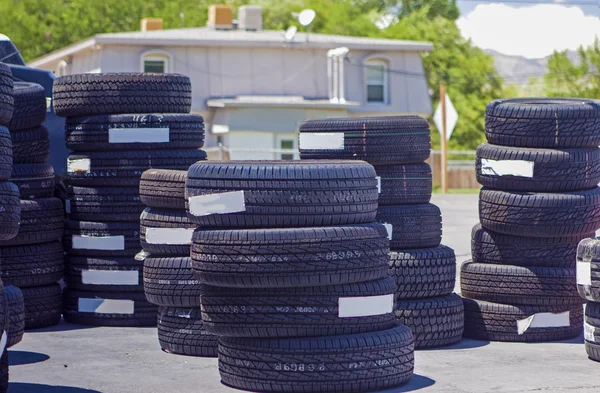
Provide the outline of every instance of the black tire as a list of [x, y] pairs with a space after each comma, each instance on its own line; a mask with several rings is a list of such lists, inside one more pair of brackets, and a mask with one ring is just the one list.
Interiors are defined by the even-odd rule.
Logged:
[[374, 223], [352, 226], [276, 229], [230, 230], [204, 230], [200, 228], [194, 232], [191, 254], [194, 274], [203, 284], [227, 287], [252, 287], [256, 288], [279, 287], [283, 288], [340, 284], [375, 280], [384, 277], [388, 274], [389, 247], [385, 228], [379, 224]]
[[187, 177], [187, 171], [155, 169], [149, 169], [142, 174], [140, 182], [139, 191], [142, 203], [149, 207], [170, 209], [185, 210], [186, 206], [185, 189], [185, 184]]
[[[431, 148], [429, 125], [425, 119], [417, 116], [386, 116], [381, 117], [322, 119], [305, 121], [300, 127], [300, 159], [345, 159], [364, 160], [373, 165], [405, 164], [423, 162], [429, 157]], [[341, 145], [331, 149], [321, 147], [305, 146], [302, 140], [315, 134], [332, 134], [343, 134]], [[397, 148], [402, 145], [402, 149]]]
[[489, 231], [478, 224], [473, 227], [471, 247], [474, 262], [529, 267], [537, 267], [574, 268], [576, 263], [576, 256], [577, 244], [585, 237], [594, 237], [593, 233], [571, 237], [557, 237], [553, 238], [543, 237], [528, 237], [507, 235]]
[[600, 361], [600, 303], [594, 302], [588, 302], [585, 309], [584, 332], [584, 339], [586, 351], [590, 359], [597, 361]]
[[69, 288], [83, 291], [106, 292], [143, 292], [143, 261], [130, 257], [102, 257], [104, 256], [92, 257], [67, 255], [65, 259], [65, 282]]
[[[476, 172], [477, 181], [484, 186], [493, 189], [508, 191], [552, 192], [575, 191], [595, 188], [600, 182], [600, 148], [565, 149], [561, 150], [521, 148], [498, 146], [485, 143], [477, 147]], [[509, 172], [503, 172], [507, 163], [512, 166]], [[522, 163], [515, 163], [515, 161], [525, 161], [530, 164]]]
[[[396, 290], [396, 286], [393, 279], [388, 277], [375, 281], [350, 284], [293, 288], [222, 288], [205, 286], [201, 301], [202, 316], [206, 330], [219, 336], [246, 337], [282, 337], [329, 336], [362, 333], [389, 329], [396, 326], [393, 310], [393, 297]], [[356, 305], [356, 300], [365, 302], [370, 309], [362, 309]]]
[[7, 344], [7, 348], [10, 348], [17, 344], [21, 341], [24, 334], [25, 324], [25, 309], [23, 293], [18, 287], [12, 286], [7, 286], [3, 289], [5, 290], [8, 305], [9, 315], [8, 337]]
[[[0, 181], [8, 180], [11, 176], [12, 172], [13, 158], [12, 144], [10, 134], [7, 128], [1, 125], [0, 126]], [[0, 111], [2, 111], [2, 102], [1, 100], [2, 94], [0, 89]]]
[[0, 62], [0, 126], [7, 126], [11, 120], [14, 110], [13, 86], [14, 84], [10, 68], [4, 63]]
[[561, 237], [583, 235], [595, 232], [600, 226], [600, 187], [592, 190], [560, 193], [541, 193], [507, 192], [483, 188], [480, 193], [479, 212], [481, 225], [488, 230], [509, 235], [535, 237]]
[[189, 257], [149, 257], [144, 260], [143, 278], [145, 295], [148, 301], [159, 306], [176, 307], [200, 307], [200, 296], [202, 293], [202, 286], [199, 281], [195, 278], [191, 270]]
[[159, 307], [158, 312], [158, 339], [162, 350], [168, 353], [200, 357], [218, 357], [218, 337], [210, 334], [204, 329], [200, 311], [198, 308], [181, 308]]
[[50, 149], [49, 132], [47, 128], [43, 126], [17, 131], [11, 131], [11, 135], [13, 148], [13, 158], [14, 164], [40, 164], [45, 163], [48, 161]]
[[8, 241], [16, 237], [19, 231], [21, 216], [21, 204], [18, 187], [14, 184], [9, 182], [0, 182], [0, 224], [0, 243]]
[[464, 327], [464, 308], [462, 298], [456, 294], [451, 294], [447, 296], [422, 299], [401, 300], [397, 302], [394, 309], [394, 314], [398, 323], [406, 326], [411, 329], [415, 340], [415, 348], [420, 349], [447, 346], [458, 342], [462, 339]]
[[600, 344], [592, 343], [588, 341], [585, 341], [585, 349], [589, 359], [600, 362]]
[[396, 299], [413, 299], [446, 296], [453, 292], [456, 279], [456, 257], [453, 249], [442, 245], [434, 248], [394, 251], [390, 252], [390, 264], [389, 275], [396, 280], [398, 288], [396, 295]]
[[44, 163], [42, 164], [18, 164], [14, 165], [10, 181], [17, 185], [20, 191], [21, 199], [29, 199], [50, 198], [54, 196], [55, 180], [54, 170], [51, 164]]
[[[66, 143], [68, 148], [75, 151], [143, 150], [152, 149], [197, 149], [202, 147], [204, 143], [204, 121], [202, 116], [189, 114], [138, 114], [134, 115], [109, 115], [86, 117], [72, 117], [66, 119]], [[157, 142], [143, 142], [144, 139], [139, 139], [140, 131], [146, 134], [159, 132], [152, 140]]]
[[441, 244], [442, 232], [442, 218], [440, 209], [434, 204], [429, 203], [421, 205], [411, 205], [379, 206], [377, 213], [376, 220], [381, 223], [391, 225], [392, 235], [391, 233], [390, 248], [394, 250], [416, 249], [437, 247]]
[[485, 133], [488, 141], [493, 144], [508, 146], [542, 148], [571, 148], [598, 147], [600, 143], [600, 103], [596, 100], [555, 98], [517, 98], [491, 101], [486, 108]]
[[53, 89], [53, 105], [55, 113], [62, 117], [88, 116], [104, 114], [142, 113], [189, 113], [191, 109], [191, 83], [188, 77], [176, 74], [126, 73], [113, 73], [111, 74], [85, 74], [65, 76], [55, 79]]
[[9, 385], [9, 368], [8, 351], [4, 351], [0, 359], [0, 393], [7, 393]]
[[[583, 323], [583, 307], [561, 308], [546, 306], [518, 305], [512, 305], [493, 303], [463, 298], [465, 313], [465, 324], [464, 337], [479, 340], [513, 342], [544, 342], [565, 340], [577, 337], [581, 334]], [[561, 313], [569, 310], [569, 326], [547, 327], [530, 327], [522, 334], [518, 334], [518, 328], [517, 321], [525, 319], [539, 313]]]
[[577, 280], [577, 289], [580, 296], [584, 299], [594, 302], [600, 302], [600, 240], [592, 237], [592, 238], [582, 240], [576, 248]]
[[157, 323], [157, 307], [146, 301], [144, 293], [126, 292], [91, 292], [66, 289], [64, 295], [64, 307], [63, 314], [66, 322], [74, 324], [98, 326], [133, 327], [154, 327]]
[[8, 127], [12, 131], [21, 130], [36, 127], [42, 124], [46, 120], [47, 104], [45, 90], [41, 85], [35, 83], [25, 82], [14, 82], [13, 93], [14, 105], [14, 109], [12, 117]]
[[139, 222], [140, 216], [145, 206], [141, 203], [137, 187], [97, 187], [99, 188], [68, 186], [68, 198], [66, 201], [66, 209], [68, 216], [71, 220], [86, 221], [124, 221]]
[[[133, 222], [108, 222], [104, 223], [66, 220], [63, 242], [67, 254], [71, 255], [94, 256], [133, 256], [137, 254], [140, 248], [139, 237], [139, 223]], [[99, 240], [99, 238], [107, 238], [110, 237], [110, 239]], [[78, 239], [74, 245], [73, 242], [74, 238]]]
[[62, 303], [61, 288], [59, 284], [50, 284], [52, 285], [26, 288], [21, 288], [24, 299], [25, 309], [25, 330], [36, 329], [57, 325], [61, 321]]
[[206, 160], [206, 152], [199, 150], [149, 150], [147, 151], [120, 151], [80, 153], [68, 155], [67, 169], [70, 184], [75, 186], [102, 187], [110, 186], [123, 187], [139, 187], [141, 174], [148, 169], [155, 167], [170, 169], [186, 170], [193, 164], [198, 161]]
[[155, 256], [186, 256], [190, 255], [190, 246], [193, 232], [197, 225], [190, 222], [185, 211], [186, 210], [174, 210], [151, 208], [146, 208], [142, 213], [140, 217], [140, 242], [143, 250]]
[[432, 171], [430, 166], [426, 163], [417, 163], [419, 164], [395, 165], [385, 165], [375, 166], [376, 173], [380, 178], [380, 184], [379, 205], [425, 204], [430, 202], [432, 191]]
[[9, 240], [0, 240], [0, 246], [11, 246], [44, 243], [60, 240], [63, 233], [64, 225], [64, 208], [60, 199], [56, 198], [43, 198], [45, 199], [27, 200], [20, 200], [21, 220], [17, 236]]
[[[260, 227], [275, 228], [325, 226], [366, 223], [374, 221], [378, 196], [376, 176], [374, 168], [367, 163], [352, 161], [302, 161], [298, 162], [274, 161], [231, 161], [229, 162], [198, 162], [190, 167], [186, 184], [186, 198], [190, 200], [191, 207], [188, 211], [190, 220], [200, 226], [216, 228], [253, 228]], [[203, 215], [202, 209], [195, 213], [191, 198], [237, 191], [243, 193], [244, 205], [234, 210], [242, 212]]]
[[388, 330], [343, 336], [274, 339], [221, 338], [219, 344], [219, 369], [222, 381], [225, 385], [244, 390], [266, 392], [356, 393], [381, 390], [399, 386], [407, 382], [412, 376], [414, 365], [414, 352], [413, 337], [409, 329], [403, 325]]
[[576, 285], [576, 273], [574, 269], [535, 267], [524, 267], [475, 263], [468, 261], [462, 264], [460, 279], [462, 294], [466, 297], [495, 303], [529, 305], [571, 307], [582, 304], [583, 300], [578, 295]]
[[7, 285], [13, 285], [19, 287], [29, 287], [49, 285], [58, 281], [63, 278], [64, 268], [64, 254], [62, 244], [58, 241], [53, 242], [28, 245], [4, 247], [0, 248], [0, 258], [2, 263], [1, 276], [3, 282]]

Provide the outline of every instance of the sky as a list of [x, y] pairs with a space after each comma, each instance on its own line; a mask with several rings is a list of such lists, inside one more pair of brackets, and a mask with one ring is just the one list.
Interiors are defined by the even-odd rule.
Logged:
[[[522, 0], [526, 3], [517, 3], [516, 0], [494, 1], [490, 0], [476, 1], [456, 0], [462, 13], [457, 23], [464, 37], [472, 39], [475, 45], [485, 49], [492, 49], [508, 55], [518, 55], [530, 58], [541, 58], [549, 55], [555, 50], [576, 49], [581, 45], [587, 46], [592, 44], [596, 35], [600, 34], [600, 4], [595, 0]], [[583, 3], [596, 5], [579, 5]]]

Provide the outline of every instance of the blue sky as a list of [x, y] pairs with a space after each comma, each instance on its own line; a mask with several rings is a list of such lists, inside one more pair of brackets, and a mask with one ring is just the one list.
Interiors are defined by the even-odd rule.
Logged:
[[528, 3], [519, 3], [510, 0], [504, 1], [465, 1], [457, 0], [462, 14], [458, 24], [464, 36], [473, 40], [474, 44], [485, 49], [493, 49], [502, 53], [533, 58], [544, 57], [551, 54], [553, 50], [577, 49], [580, 45], [587, 46], [592, 44], [595, 38], [600, 32], [600, 5], [577, 5], [583, 3], [596, 3], [596, 0], [553, 0], [524, 0]]

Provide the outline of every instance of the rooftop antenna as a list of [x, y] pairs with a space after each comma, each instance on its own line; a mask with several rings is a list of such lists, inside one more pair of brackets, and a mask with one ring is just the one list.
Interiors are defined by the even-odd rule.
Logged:
[[301, 25], [307, 27], [307, 32], [306, 41], [308, 41], [310, 32], [310, 26], [311, 24], [314, 20], [316, 16], [316, 12], [314, 10], [310, 9], [306, 9], [302, 11], [301, 11], [299, 15], [298, 16], [298, 20]]
[[286, 31], [284, 35], [286, 42], [289, 42], [293, 40], [297, 32], [298, 28], [295, 26], [290, 26]]

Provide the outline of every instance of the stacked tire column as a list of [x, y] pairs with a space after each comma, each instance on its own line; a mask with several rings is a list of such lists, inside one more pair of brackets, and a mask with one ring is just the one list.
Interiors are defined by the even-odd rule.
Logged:
[[144, 288], [147, 300], [158, 306], [158, 338], [160, 346], [165, 352], [192, 356], [217, 357], [217, 337], [206, 332], [203, 325], [200, 307], [200, 299], [202, 288], [198, 280], [194, 277], [190, 263], [190, 246], [195, 225], [188, 220], [185, 207], [185, 183], [187, 171], [151, 169], [143, 173], [140, 184], [140, 195], [142, 203], [147, 206], [141, 216], [140, 228], [141, 244], [144, 254]]
[[[20, 203], [18, 187], [7, 180], [11, 177], [13, 162], [13, 148], [8, 127], [14, 111], [13, 84], [12, 74], [9, 67], [0, 62], [0, 224], [0, 241], [9, 241], [18, 235], [20, 218]], [[13, 340], [19, 342], [22, 335], [11, 334], [11, 325], [10, 310], [16, 315], [24, 316], [23, 310], [18, 311], [18, 305], [8, 305], [9, 292], [4, 287], [1, 279], [0, 281], [0, 393], [6, 393], [8, 389], [9, 375], [8, 352], [7, 348]], [[0, 261], [2, 254], [0, 252]]]
[[578, 336], [582, 330], [583, 320], [582, 300], [578, 294], [576, 283], [576, 251], [580, 239], [591, 237], [600, 226], [600, 157], [600, 105], [595, 101], [563, 99], [514, 99], [492, 101], [486, 109], [486, 133], [489, 143], [482, 144], [477, 151], [477, 179], [483, 186], [480, 195], [479, 212], [481, 224], [473, 229], [472, 240], [473, 261], [464, 262], [461, 271], [461, 286], [465, 304], [465, 336], [474, 339], [529, 342], [562, 340]]
[[189, 169], [186, 184], [189, 220], [199, 225], [192, 237], [191, 255], [193, 272], [203, 285], [201, 300], [202, 317], [206, 331], [219, 336], [219, 369], [223, 384], [246, 390], [266, 392], [364, 392], [393, 387], [408, 381], [413, 371], [413, 336], [406, 326], [397, 326], [393, 313], [394, 280], [388, 276], [389, 244], [385, 227], [375, 222], [378, 195], [374, 168], [367, 163], [354, 161], [256, 161], [196, 163]]
[[377, 213], [377, 221], [385, 225], [390, 239], [390, 275], [395, 279], [398, 286], [394, 311], [398, 322], [412, 328], [416, 349], [448, 345], [461, 340], [463, 332], [463, 306], [461, 298], [453, 292], [456, 276], [456, 262], [453, 250], [441, 244], [442, 221], [440, 208], [430, 203], [432, 188], [432, 175], [430, 166], [424, 162], [430, 155], [430, 131], [427, 121], [417, 116], [381, 117], [311, 120], [303, 123], [300, 129], [300, 151], [302, 159], [355, 159], [367, 161], [374, 166], [379, 180], [379, 205]]
[[12, 285], [23, 291], [20, 297], [17, 289], [10, 289], [11, 299], [24, 301], [24, 325], [20, 320], [20, 305], [13, 318], [19, 321], [12, 329], [13, 336], [10, 343], [19, 342], [23, 333], [22, 328], [33, 329], [55, 325], [60, 321], [62, 311], [61, 288], [57, 282], [63, 278], [64, 266], [64, 254], [61, 242], [64, 224], [64, 211], [62, 201], [54, 196], [55, 180], [53, 167], [46, 162], [49, 156], [49, 140], [48, 131], [42, 124], [45, 120], [47, 109], [45, 89], [38, 84], [22, 82], [14, 82], [13, 96], [14, 106], [13, 116], [8, 124], [13, 147], [13, 167], [10, 181], [18, 186], [21, 200], [21, 222], [18, 235], [10, 240], [0, 241], [0, 253], [2, 257], [2, 279], [7, 286]]
[[68, 199], [66, 203], [67, 216], [64, 243], [67, 255], [65, 276], [67, 285], [64, 298], [64, 317], [67, 322], [92, 325], [123, 326], [151, 326], [156, 324], [156, 307], [146, 300], [143, 289], [143, 258], [136, 258], [140, 245], [140, 215], [144, 208], [139, 195], [140, 177], [146, 169], [157, 168], [186, 170], [193, 163], [206, 157], [206, 153], [198, 149], [203, 146], [204, 132], [202, 117], [188, 114], [191, 107], [191, 85], [188, 77], [172, 74], [85, 74], [57, 78], [54, 84], [53, 103], [56, 114], [66, 118], [66, 144], [74, 152], [68, 158]]

